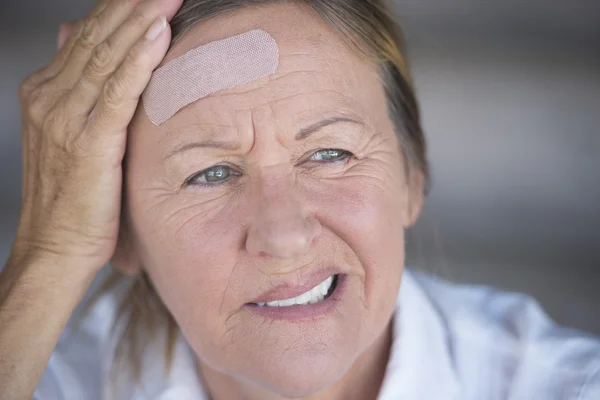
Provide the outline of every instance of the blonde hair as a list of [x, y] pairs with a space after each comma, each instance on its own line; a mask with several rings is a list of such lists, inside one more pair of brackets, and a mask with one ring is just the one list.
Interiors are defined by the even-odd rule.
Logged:
[[[171, 45], [178, 41], [185, 32], [197, 23], [246, 7], [266, 5], [277, 2], [292, 2], [309, 6], [340, 32], [350, 45], [380, 67], [380, 72], [387, 96], [389, 113], [400, 141], [407, 165], [420, 171], [424, 179], [424, 192], [428, 191], [429, 171], [426, 156], [426, 143], [421, 129], [419, 111], [410, 81], [409, 71], [403, 53], [403, 38], [394, 18], [382, 0], [184, 0], [182, 6], [171, 22], [173, 36]], [[178, 329], [177, 325], [155, 291], [146, 273], [141, 272], [130, 285], [118, 308], [115, 324], [122, 323], [121, 336], [117, 342], [116, 354], [124, 359], [117, 365], [126, 365], [132, 373], [135, 380], [139, 382], [142, 368], [142, 355], [160, 327], [167, 327], [165, 348], [166, 374], [170, 372]], [[112, 289], [126, 278], [113, 268], [94, 298]]]

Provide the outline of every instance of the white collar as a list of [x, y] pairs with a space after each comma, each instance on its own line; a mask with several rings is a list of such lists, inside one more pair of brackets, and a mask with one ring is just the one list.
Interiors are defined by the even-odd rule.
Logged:
[[433, 304], [415, 279], [411, 271], [406, 268], [403, 275], [394, 317], [393, 336], [392, 347], [383, 384], [379, 395], [378, 400], [417, 399], [442, 399], [449, 400], [461, 398], [461, 390], [455, 371], [445, 323]]

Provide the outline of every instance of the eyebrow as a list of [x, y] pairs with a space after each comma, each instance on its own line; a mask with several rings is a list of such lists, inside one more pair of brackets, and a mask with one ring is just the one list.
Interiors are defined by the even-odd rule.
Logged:
[[302, 129], [301, 131], [296, 134], [295, 139], [298, 141], [304, 140], [311, 135], [328, 126], [338, 123], [353, 123], [364, 127], [364, 123], [352, 118], [341, 116], [337, 116], [339, 117], [335, 117], [322, 120], [314, 124]]
[[[232, 151], [238, 150], [240, 146], [239, 142], [207, 140], [207, 141], [192, 142], [176, 148], [165, 157], [165, 161], [177, 154], [196, 148], [210, 148], [227, 150]], [[364, 123], [349, 117], [338, 116], [330, 118], [324, 119], [300, 130], [295, 136], [295, 141], [300, 141], [319, 131], [328, 126], [339, 123], [352, 123], [357, 125], [364, 126]]]
[[170, 158], [177, 154], [182, 153], [189, 150], [197, 148], [210, 148], [227, 150], [232, 151], [238, 150], [240, 148], [240, 144], [236, 142], [218, 141], [210, 140], [205, 141], [188, 143], [176, 148], [170, 152], [166, 155], [165, 160]]

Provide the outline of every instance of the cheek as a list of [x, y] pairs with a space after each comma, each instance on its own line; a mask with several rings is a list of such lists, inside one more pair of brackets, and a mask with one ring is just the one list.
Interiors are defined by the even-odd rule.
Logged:
[[404, 261], [404, 232], [402, 214], [403, 183], [399, 173], [398, 177], [392, 176], [385, 180], [388, 184], [384, 185], [380, 184], [381, 180], [363, 176], [350, 177], [325, 185], [313, 185], [310, 190], [311, 196], [315, 211], [323, 225], [344, 243], [352, 254], [346, 258], [354, 262], [353, 269], [362, 283], [362, 290], [355, 295], [362, 296], [371, 318], [387, 318], [393, 309], [400, 282]]
[[[203, 329], [216, 330], [223, 329], [220, 312], [225, 294], [230, 290], [230, 284], [236, 273], [244, 230], [242, 218], [247, 212], [242, 206], [231, 205], [226, 201], [201, 202], [199, 195], [189, 194], [177, 195], [162, 204], [151, 207], [137, 217], [136, 231], [141, 232], [139, 245], [143, 264], [161, 298], [178, 323], [184, 330], [195, 321], [204, 321], [201, 326], [196, 325], [193, 329]], [[154, 221], [145, 225], [144, 221]]]

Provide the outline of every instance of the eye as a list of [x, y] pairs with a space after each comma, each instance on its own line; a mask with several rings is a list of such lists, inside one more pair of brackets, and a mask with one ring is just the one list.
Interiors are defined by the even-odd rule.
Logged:
[[309, 160], [313, 161], [322, 162], [331, 162], [342, 161], [347, 159], [352, 156], [352, 153], [344, 150], [336, 149], [322, 149], [317, 151], [310, 156]]
[[231, 168], [225, 165], [217, 165], [204, 170], [188, 179], [185, 184], [205, 186], [212, 186], [220, 184], [228, 181], [230, 177], [234, 174]]

